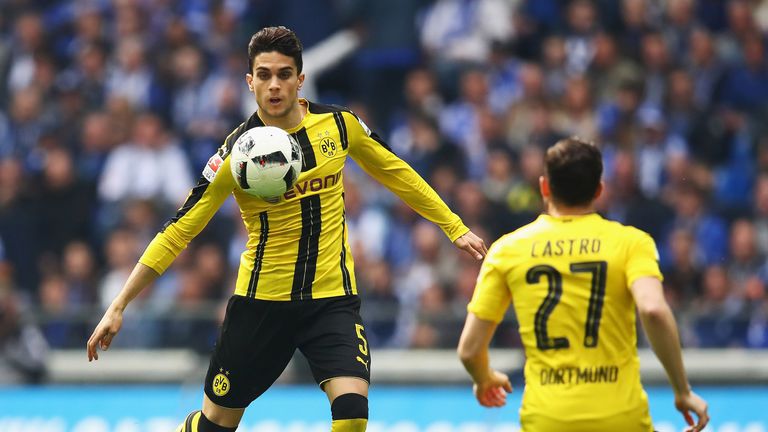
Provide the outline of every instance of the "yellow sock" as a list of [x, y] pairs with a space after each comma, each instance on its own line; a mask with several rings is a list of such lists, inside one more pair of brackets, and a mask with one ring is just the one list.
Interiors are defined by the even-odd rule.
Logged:
[[341, 419], [339, 420], [333, 420], [332, 423], [331, 432], [365, 432], [367, 425], [367, 419]]
[[202, 412], [198, 410], [188, 415], [185, 419], [177, 428], [174, 432], [198, 432], [198, 426], [199, 422]]

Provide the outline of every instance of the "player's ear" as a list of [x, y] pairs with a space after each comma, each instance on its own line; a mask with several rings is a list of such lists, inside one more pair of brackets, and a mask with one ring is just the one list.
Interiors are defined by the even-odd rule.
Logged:
[[596, 200], [601, 196], [604, 189], [604, 182], [601, 180], [597, 188], [593, 197], [593, 200]]
[[298, 75], [298, 89], [301, 89], [302, 86], [305, 78], [305, 74], [303, 73], [302, 73]]
[[543, 175], [539, 177], [539, 186], [540, 192], [543, 198], [547, 199], [550, 198], [551, 193], [550, 188], [550, 186], [548, 180], [545, 175], [544, 177]]
[[250, 92], [254, 92], [253, 81], [253, 75], [249, 73], [247, 73], [245, 77]]

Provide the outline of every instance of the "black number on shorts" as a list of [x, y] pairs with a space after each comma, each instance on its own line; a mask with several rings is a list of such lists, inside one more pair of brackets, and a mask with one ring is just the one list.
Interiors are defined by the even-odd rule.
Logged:
[[[537, 342], [537, 348], [543, 350], [569, 348], [570, 344], [566, 337], [558, 337], [550, 338], [547, 329], [547, 322], [554, 309], [559, 302], [563, 292], [562, 275], [554, 267], [547, 265], [540, 265], [530, 268], [526, 275], [526, 281], [530, 284], [538, 283], [542, 276], [547, 276], [548, 288], [547, 295], [538, 309], [535, 317], [534, 330]], [[596, 261], [592, 262], [583, 262], [570, 264], [571, 273], [588, 273], [592, 274], [590, 296], [585, 329], [584, 346], [591, 348], [596, 347], [598, 342], [599, 328], [601, 318], [606, 286], [607, 262], [603, 261]]]

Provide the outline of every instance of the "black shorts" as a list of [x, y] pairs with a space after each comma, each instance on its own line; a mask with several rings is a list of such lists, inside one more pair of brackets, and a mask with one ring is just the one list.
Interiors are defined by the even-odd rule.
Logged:
[[269, 388], [281, 374], [298, 348], [307, 359], [314, 378], [319, 385], [332, 378], [346, 376], [370, 380], [370, 361], [369, 348], [359, 312], [360, 300], [358, 296], [347, 296], [301, 301], [266, 301], [235, 295], [229, 300], [223, 325], [205, 379], [204, 390], [209, 399], [218, 405], [230, 408], [244, 408]]

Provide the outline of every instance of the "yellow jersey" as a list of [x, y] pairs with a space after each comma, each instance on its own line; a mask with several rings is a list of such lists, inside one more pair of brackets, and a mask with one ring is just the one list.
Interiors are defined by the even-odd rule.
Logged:
[[636, 315], [634, 301], [629, 288], [637, 278], [649, 276], [661, 279], [656, 248], [652, 238], [640, 230], [607, 220], [595, 213], [586, 215], [561, 217], [541, 215], [534, 222], [502, 237], [492, 245], [480, 271], [476, 289], [467, 309], [479, 318], [497, 323], [501, 321], [509, 305], [513, 303], [526, 356], [524, 373], [526, 384], [520, 411], [521, 424], [524, 431], [652, 431], [647, 398], [641, 385], [636, 344]]
[[256, 112], [229, 135], [219, 150], [208, 162], [198, 182], [179, 211], [152, 240], [139, 261], [162, 274], [175, 258], [204, 227], [229, 195], [233, 193], [249, 235], [246, 248], [242, 255], [234, 294], [265, 300], [283, 301], [304, 300], [357, 294], [353, 261], [348, 242], [344, 206], [343, 169], [348, 156], [355, 160], [362, 169], [402, 199], [418, 213], [439, 226], [452, 241], [469, 231], [458, 216], [452, 212], [436, 193], [412, 168], [393, 153], [389, 147], [354, 114], [346, 108], [319, 104], [300, 99], [307, 112], [300, 124], [286, 132], [293, 135], [301, 145], [303, 156], [302, 170], [294, 187], [286, 192], [278, 203], [272, 204], [243, 192], [237, 185], [231, 173], [229, 154], [235, 142], [247, 130], [264, 125]]

